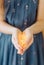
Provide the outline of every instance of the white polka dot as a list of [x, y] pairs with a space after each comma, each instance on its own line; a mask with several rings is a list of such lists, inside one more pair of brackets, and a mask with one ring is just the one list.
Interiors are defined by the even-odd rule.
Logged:
[[28, 5], [26, 5], [26, 11], [28, 9]]
[[27, 22], [24, 22], [24, 25], [27, 25]]
[[10, 0], [8, 0], [8, 3], [10, 3]]
[[25, 19], [24, 25], [27, 25], [27, 19]]
[[36, 3], [36, 0], [33, 0], [34, 3]]
[[21, 57], [21, 61], [22, 60], [25, 58]]
[[17, 6], [20, 6], [20, 3], [17, 3]]

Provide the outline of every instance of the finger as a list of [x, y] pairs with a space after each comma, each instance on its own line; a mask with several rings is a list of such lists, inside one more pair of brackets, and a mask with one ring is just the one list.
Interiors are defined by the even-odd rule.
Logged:
[[15, 41], [17, 46], [21, 49], [23, 49], [19, 44], [17, 40], [13, 40]]
[[17, 53], [21, 55], [23, 55], [23, 50], [18, 50], [18, 52]]
[[22, 49], [22, 47], [18, 44], [17, 40], [14, 40], [13, 38], [13, 43], [15, 47], [17, 50]]
[[16, 41], [16, 45], [21, 49], [23, 49], [18, 42], [18, 40], [17, 39], [13, 39]]
[[17, 44], [16, 42], [13, 42], [14, 47], [18, 50], [20, 49]]
[[23, 48], [17, 43], [16, 42], [16, 46], [18, 46], [18, 48], [22, 50]]
[[16, 41], [17, 45], [20, 49], [23, 49], [18, 42], [18, 40], [17, 35], [15, 38], [14, 36], [14, 41]]
[[29, 43], [33, 44], [31, 42], [33, 38], [33, 35], [30, 35], [30, 39], [29, 37], [28, 40], [25, 41], [29, 44]]
[[16, 39], [15, 41], [12, 37], [12, 42], [16, 49], [20, 49], [19, 48], [17, 44]]
[[23, 49], [24, 53], [32, 44], [34, 39], [33, 38], [32, 36], [32, 40], [31, 38], [30, 42], [27, 43], [27, 46]]
[[33, 37], [30, 41], [29, 43], [28, 41], [28, 44], [26, 48], [25, 47], [24, 51], [28, 49], [32, 44], [33, 42]]

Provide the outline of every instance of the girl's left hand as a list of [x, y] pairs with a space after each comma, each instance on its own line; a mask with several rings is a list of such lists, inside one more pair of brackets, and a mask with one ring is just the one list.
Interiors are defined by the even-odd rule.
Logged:
[[33, 41], [33, 35], [29, 29], [30, 28], [27, 28], [23, 31], [27, 37], [26, 42], [26, 46], [27, 44], [26, 48], [23, 49], [23, 53], [22, 54], [32, 45]]

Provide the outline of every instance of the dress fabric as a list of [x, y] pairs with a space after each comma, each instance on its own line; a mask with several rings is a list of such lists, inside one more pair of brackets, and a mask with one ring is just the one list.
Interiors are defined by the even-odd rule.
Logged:
[[[32, 45], [31, 44], [30, 48], [28, 48], [26, 52], [21, 56], [22, 55], [17, 54], [17, 50], [16, 49], [12, 43], [11, 39], [11, 35], [7, 35], [3, 33], [0, 33], [0, 65], [44, 65], [44, 59], [43, 55], [44, 57], [43, 52], [43, 45], [42, 47], [43, 39], [41, 31], [40, 33], [34, 35], [34, 41]], [[36, 19], [37, 10], [38, 6], [38, 0], [4, 0], [5, 2], [4, 1], [5, 11], [5, 21], [9, 24], [20, 29], [22, 31], [28, 27], [35, 23]]]

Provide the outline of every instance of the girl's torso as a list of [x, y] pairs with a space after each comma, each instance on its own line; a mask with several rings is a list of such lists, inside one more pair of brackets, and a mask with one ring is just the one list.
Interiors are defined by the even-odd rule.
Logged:
[[36, 20], [36, 16], [38, 3], [38, 0], [5, 0], [5, 18], [6, 22], [16, 27], [17, 27], [23, 31], [23, 30], [33, 24]]

